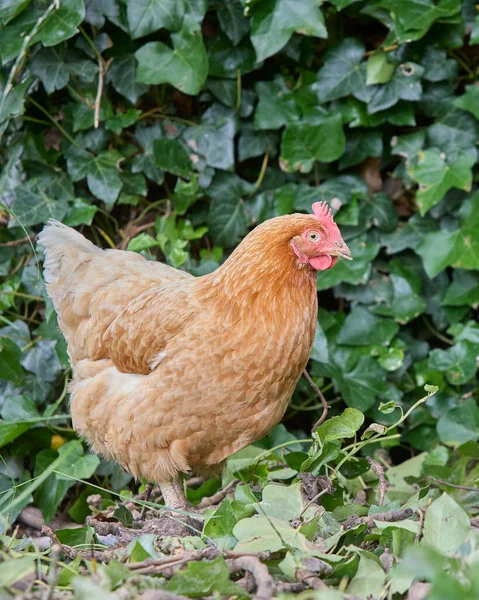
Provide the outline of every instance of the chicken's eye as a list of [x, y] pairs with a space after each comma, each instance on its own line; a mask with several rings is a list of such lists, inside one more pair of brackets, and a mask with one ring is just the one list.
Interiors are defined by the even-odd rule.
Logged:
[[320, 234], [314, 231], [310, 231], [307, 235], [308, 240], [312, 242], [318, 242], [320, 239]]

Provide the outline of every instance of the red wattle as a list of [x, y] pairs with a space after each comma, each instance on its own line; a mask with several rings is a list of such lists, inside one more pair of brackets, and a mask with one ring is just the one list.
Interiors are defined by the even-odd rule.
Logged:
[[315, 270], [319, 271], [328, 269], [333, 266], [333, 257], [327, 255], [323, 255], [313, 258], [309, 258], [309, 263]]

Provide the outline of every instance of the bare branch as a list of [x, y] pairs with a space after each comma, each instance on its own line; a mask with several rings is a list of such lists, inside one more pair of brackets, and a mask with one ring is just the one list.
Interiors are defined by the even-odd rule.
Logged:
[[262, 564], [258, 558], [253, 556], [242, 556], [234, 559], [230, 559], [226, 561], [229, 568], [232, 573], [235, 573], [239, 571], [246, 571], [252, 574], [256, 584], [256, 594], [253, 595], [253, 600], [271, 600], [273, 597], [273, 579], [268, 570], [267, 565]]
[[323, 423], [327, 416], [328, 411], [329, 407], [325, 398], [321, 391], [310, 376], [306, 368], [303, 372], [303, 375], [320, 399], [323, 406], [323, 411], [321, 416], [317, 422], [314, 425], [312, 429], [313, 432]]
[[370, 457], [366, 457], [369, 463], [373, 472], [377, 475], [379, 481], [378, 486], [379, 494], [378, 505], [382, 506], [384, 502], [385, 495], [387, 491], [387, 483], [385, 478], [384, 469], [382, 465]]

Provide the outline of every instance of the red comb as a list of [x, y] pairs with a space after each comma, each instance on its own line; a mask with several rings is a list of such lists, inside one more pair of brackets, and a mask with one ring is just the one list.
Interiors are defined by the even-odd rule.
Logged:
[[314, 214], [318, 219], [322, 220], [326, 220], [334, 222], [331, 208], [329, 208], [328, 204], [324, 201], [320, 202], [317, 202], [312, 205], [312, 209]]

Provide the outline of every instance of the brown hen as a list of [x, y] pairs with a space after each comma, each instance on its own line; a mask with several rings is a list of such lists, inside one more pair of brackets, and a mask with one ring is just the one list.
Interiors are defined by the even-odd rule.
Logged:
[[73, 373], [71, 388], [71, 413], [75, 429], [87, 439], [95, 453], [118, 461], [131, 475], [159, 483], [167, 506], [183, 510], [186, 506], [181, 474], [215, 470], [230, 455], [264, 436], [281, 420], [297, 382], [308, 361], [314, 337], [317, 313], [316, 272], [333, 266], [338, 256], [351, 256], [325, 203], [313, 204], [314, 215], [297, 214], [273, 218], [254, 229], [215, 272], [198, 278], [163, 264], [146, 260], [138, 253], [116, 250], [101, 250], [76, 231], [52, 220], [39, 235], [39, 242], [45, 249], [45, 278], [67, 346]]

